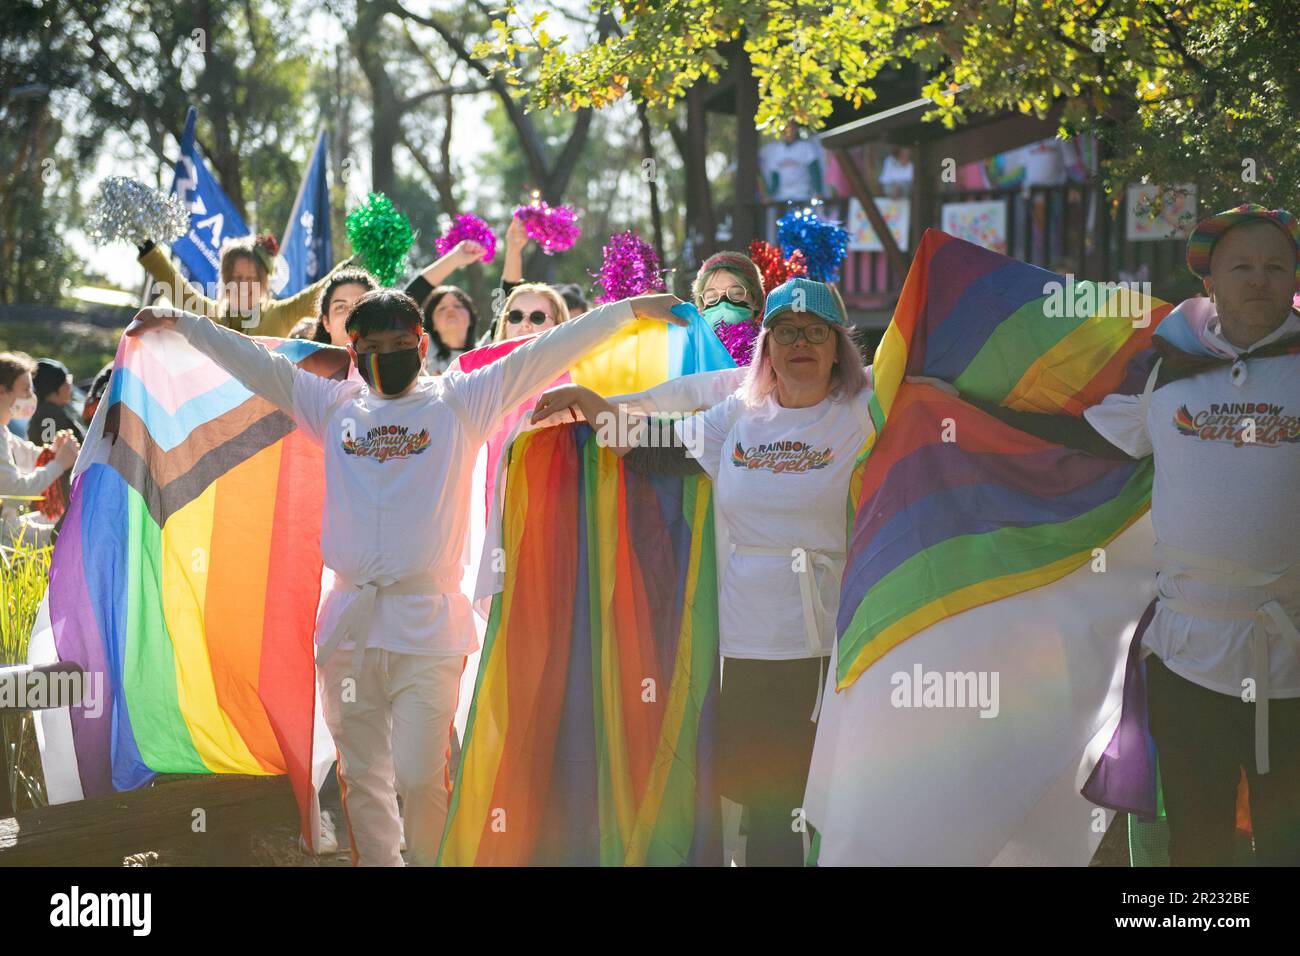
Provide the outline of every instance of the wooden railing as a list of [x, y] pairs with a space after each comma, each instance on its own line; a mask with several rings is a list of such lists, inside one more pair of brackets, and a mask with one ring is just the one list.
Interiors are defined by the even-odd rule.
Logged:
[[[1124, 200], [1115, 204], [1095, 183], [1021, 189], [957, 190], [941, 193], [936, 200], [936, 218], [945, 203], [979, 201], [1004, 201], [1007, 205], [1006, 255], [1056, 272], [1073, 274], [1076, 278], [1110, 281], [1126, 278], [1151, 282], [1153, 295], [1173, 301], [1195, 292], [1195, 281], [1184, 267], [1185, 243], [1182, 239], [1133, 242], [1125, 239]], [[881, 313], [891, 310], [906, 276], [891, 269], [885, 252], [848, 251], [838, 282], [851, 311], [869, 315], [869, 324], [882, 323]], [[757, 203], [755, 219], [762, 237], [776, 243], [776, 220], [791, 207], [786, 202]], [[847, 222], [849, 200], [834, 199], [817, 206], [821, 217]], [[903, 258], [910, 263], [910, 241]], [[941, 227], [939, 220], [924, 225]]]

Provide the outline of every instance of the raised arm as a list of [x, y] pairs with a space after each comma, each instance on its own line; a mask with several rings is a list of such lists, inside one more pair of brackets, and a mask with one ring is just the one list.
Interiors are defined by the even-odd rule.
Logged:
[[422, 306], [424, 300], [432, 290], [443, 283], [445, 279], [458, 269], [481, 260], [486, 251], [482, 245], [471, 240], [463, 240], [443, 255], [431, 263], [407, 285], [405, 291], [410, 295]]
[[[167, 290], [167, 295], [176, 309], [200, 314], [214, 321], [219, 321], [220, 309], [218, 301], [206, 297], [199, 288], [180, 275], [170, 257], [150, 240], [138, 247], [141, 253], [138, 260], [153, 279]], [[178, 297], [184, 301], [176, 301]]]
[[513, 287], [523, 282], [523, 274], [522, 257], [528, 238], [523, 222], [513, 216], [506, 232], [504, 260], [500, 286], [507, 295]]

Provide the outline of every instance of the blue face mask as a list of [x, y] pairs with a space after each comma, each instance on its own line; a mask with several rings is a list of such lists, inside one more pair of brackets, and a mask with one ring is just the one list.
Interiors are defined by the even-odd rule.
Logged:
[[729, 301], [723, 300], [703, 310], [701, 315], [713, 325], [723, 324], [736, 325], [752, 321], [754, 313], [749, 308]]

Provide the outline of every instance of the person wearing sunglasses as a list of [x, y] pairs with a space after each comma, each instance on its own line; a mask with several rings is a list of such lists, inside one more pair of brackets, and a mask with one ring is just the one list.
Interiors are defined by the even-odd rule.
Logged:
[[494, 341], [501, 341], [544, 331], [568, 321], [570, 317], [569, 311], [564, 299], [557, 291], [548, 285], [537, 283], [524, 283], [513, 288], [508, 295], [498, 320]]
[[[722, 672], [718, 727], [719, 781], [722, 795], [746, 808], [745, 864], [799, 866], [804, 860], [803, 834], [791, 825], [801, 815], [828, 660], [832, 650], [848, 531], [845, 503], [856, 456], [873, 427], [867, 410], [872, 389], [840, 295], [828, 284], [796, 277], [769, 292], [753, 361], [739, 389], [709, 409], [676, 422], [677, 443], [672, 447], [612, 447], [630, 469], [649, 474], [706, 473], [713, 481], [718, 532], [730, 546], [720, 573], [719, 617]], [[657, 429], [601, 428], [599, 423], [626, 412], [588, 389], [567, 384], [543, 393], [534, 410], [533, 421], [571, 419], [566, 410], [577, 411], [613, 441], [655, 433]], [[689, 376], [705, 384], [728, 380], [727, 374]]]

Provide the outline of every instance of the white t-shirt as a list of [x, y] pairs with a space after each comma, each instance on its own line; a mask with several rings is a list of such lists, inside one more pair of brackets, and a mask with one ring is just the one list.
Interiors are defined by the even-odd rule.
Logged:
[[777, 188], [770, 198], [777, 200], [806, 200], [813, 196], [813, 183], [809, 167], [812, 163], [821, 161], [821, 153], [817, 145], [810, 141], [801, 139], [789, 144], [779, 141], [766, 144], [760, 149], [760, 161], [765, 184], [770, 185], [772, 172], [778, 172]]
[[[720, 556], [720, 645], [724, 657], [778, 660], [825, 656], [831, 653], [849, 530], [846, 503], [853, 464], [871, 426], [867, 406], [871, 392], [866, 389], [850, 401], [825, 400], [809, 408], [783, 408], [770, 398], [757, 408], [746, 407], [739, 395], [732, 395], [714, 407], [677, 423], [677, 434], [715, 484], [715, 515], [724, 528], [731, 552]], [[800, 574], [811, 574], [824, 612], [816, 622], [816, 645], [811, 646], [807, 634]], [[755, 548], [767, 553], [746, 553]]]
[[[446, 581], [444, 594], [378, 594], [368, 625], [367, 647], [409, 654], [466, 655], [478, 647], [469, 601], [460, 591], [467, 541], [473, 467], [478, 449], [508, 410], [550, 383], [575, 361], [634, 317], [629, 301], [605, 304], [542, 334], [497, 361], [467, 374], [454, 369], [436, 377], [422, 376], [410, 393], [394, 400], [375, 395], [356, 377], [341, 382], [308, 373], [249, 338], [193, 315], [182, 315], [176, 329], [251, 389], [288, 411], [310, 439], [324, 447], [326, 498], [320, 533], [324, 565], [343, 579], [358, 583], [400, 581], [414, 576], [439, 577]], [[317, 614], [316, 641], [323, 644], [357, 593], [355, 589], [335, 589], [326, 594]]]
[[[1290, 578], [1273, 587], [1244, 590], [1219, 587], [1166, 567], [1157, 577], [1160, 596], [1222, 611], [1251, 611], [1267, 600], [1279, 600], [1293, 622], [1300, 621], [1300, 593], [1295, 572], [1300, 561], [1300, 504], [1295, 500], [1300, 483], [1300, 356], [1247, 359], [1244, 378], [1234, 385], [1229, 364], [1167, 384], [1152, 393], [1147, 415], [1143, 418], [1140, 397], [1112, 395], [1085, 412], [1086, 419], [1109, 441], [1136, 458], [1154, 453], [1155, 469], [1151, 519], [1160, 544], [1233, 562], [1261, 571], [1293, 570]], [[1245, 677], [1255, 677], [1252, 620], [1199, 617], [1159, 605], [1143, 644], [1172, 670], [1196, 684], [1240, 697]], [[1269, 637], [1269, 696], [1300, 697], [1300, 649], [1284, 639]], [[1294, 315], [1256, 347], [1300, 330], [1300, 317]], [[1211, 344], [1231, 355], [1241, 352], [1212, 330], [1207, 336]], [[1248, 420], [1254, 423], [1254, 442], [1242, 442]]]

